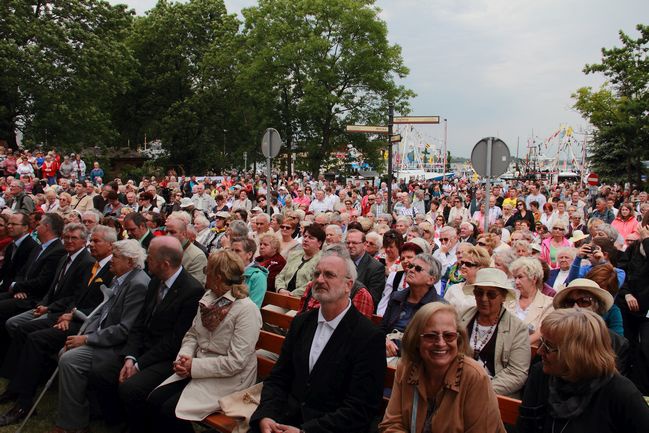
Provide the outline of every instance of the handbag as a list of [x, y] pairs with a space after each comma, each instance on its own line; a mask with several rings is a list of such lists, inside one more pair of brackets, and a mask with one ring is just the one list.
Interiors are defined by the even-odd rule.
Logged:
[[244, 433], [248, 431], [250, 418], [259, 405], [261, 397], [261, 393], [263, 386], [263, 381], [246, 389], [235, 392], [224, 397], [218, 400], [221, 412], [225, 415], [237, 420], [237, 425], [231, 433]]

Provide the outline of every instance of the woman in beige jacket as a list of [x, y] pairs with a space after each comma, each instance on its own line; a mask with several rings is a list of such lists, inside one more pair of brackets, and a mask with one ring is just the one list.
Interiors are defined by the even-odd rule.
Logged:
[[199, 421], [220, 408], [217, 400], [232, 393], [252, 386], [256, 380], [257, 363], [255, 353], [255, 348], [262, 322], [259, 310], [248, 296], [248, 290], [243, 281], [244, 263], [234, 252], [224, 250], [211, 254], [207, 268], [207, 291], [199, 303], [199, 309], [191, 327], [184, 337], [174, 368], [175, 373], [161, 384], [148, 398], [151, 410], [152, 430], [158, 433], [190, 433], [194, 431], [190, 421]]
[[517, 398], [527, 379], [531, 355], [528, 328], [522, 321], [505, 309], [504, 305], [506, 301], [515, 302], [515, 292], [506, 274], [501, 270], [494, 268], [484, 268], [477, 271], [473, 284], [464, 285], [465, 294], [473, 294], [477, 306], [469, 308], [460, 315], [460, 321], [467, 331], [469, 344], [474, 359], [482, 364], [491, 379], [491, 383], [496, 394]]
[[380, 433], [474, 432], [479, 433], [505, 433], [501, 419], [496, 396], [485, 371], [482, 366], [468, 355], [467, 335], [460, 323], [454, 306], [433, 301], [420, 308], [406, 329], [402, 342], [402, 359], [398, 364], [391, 395], [384, 417], [379, 426]]

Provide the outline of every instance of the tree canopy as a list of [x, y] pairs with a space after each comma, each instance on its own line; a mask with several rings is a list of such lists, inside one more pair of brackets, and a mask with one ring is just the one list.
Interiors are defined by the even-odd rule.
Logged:
[[644, 169], [642, 161], [649, 158], [649, 80], [649, 25], [638, 25], [639, 38], [634, 39], [620, 30], [622, 46], [609, 49], [602, 48], [602, 63], [585, 66], [584, 70], [586, 74], [602, 73], [608, 81], [596, 91], [589, 87], [580, 88], [573, 96], [575, 100], [575, 107], [595, 128], [592, 142], [589, 147], [590, 159], [593, 168], [606, 182], [623, 181], [640, 184]]
[[258, 5], [243, 10], [243, 22], [226, 10], [223, 0], [193, 0], [183, 3], [161, 0], [144, 16], [137, 17], [123, 6], [113, 6], [102, 0], [71, 0], [67, 1], [5, 0], [0, 7], [0, 58], [5, 66], [0, 79], [0, 138], [15, 146], [15, 134], [22, 131], [26, 147], [41, 143], [69, 150], [95, 146], [122, 147], [159, 139], [168, 152], [171, 163], [191, 172], [225, 168], [240, 162], [242, 153], [249, 152], [249, 161], [260, 159], [259, 142], [266, 127], [277, 127], [289, 149], [298, 155], [297, 166], [317, 172], [322, 161], [351, 142], [371, 163], [381, 163], [379, 148], [384, 144], [360, 135], [350, 136], [345, 133], [346, 123], [386, 123], [388, 103], [395, 103], [398, 112], [406, 113], [412, 92], [395, 82], [409, 73], [402, 60], [400, 47], [389, 43], [386, 26], [372, 0], [260, 0]]

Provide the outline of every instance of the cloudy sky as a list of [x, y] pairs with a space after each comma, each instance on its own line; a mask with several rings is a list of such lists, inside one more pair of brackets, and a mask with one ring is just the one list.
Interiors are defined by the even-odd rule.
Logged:
[[[512, 154], [516, 154], [516, 143], [520, 141], [520, 153], [524, 154], [526, 144], [533, 135], [540, 141], [549, 137], [563, 125], [570, 125], [577, 131], [586, 130], [589, 126], [572, 108], [571, 94], [581, 86], [599, 86], [603, 80], [598, 76], [585, 76], [582, 71], [584, 64], [598, 62], [601, 58], [601, 48], [619, 45], [618, 31], [622, 30], [636, 38], [635, 25], [649, 19], [649, 0], [546, 0], [540, 1], [518, 0], [377, 0], [376, 5], [382, 9], [381, 17], [388, 25], [390, 41], [401, 46], [405, 63], [410, 69], [410, 74], [402, 83], [418, 94], [412, 102], [412, 115], [439, 115], [448, 120], [448, 145], [453, 155], [468, 157], [475, 143], [485, 136], [497, 136], [508, 144]], [[109, 0], [113, 3], [126, 3], [141, 15], [153, 6], [157, 0]], [[255, 0], [224, 0], [229, 12], [238, 13], [242, 8], [256, 4]], [[420, 133], [434, 142], [443, 138], [443, 126], [424, 127]]]

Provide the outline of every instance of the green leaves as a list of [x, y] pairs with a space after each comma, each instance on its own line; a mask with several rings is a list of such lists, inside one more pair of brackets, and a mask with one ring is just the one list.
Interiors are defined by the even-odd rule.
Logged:
[[626, 181], [639, 184], [644, 170], [641, 160], [649, 158], [649, 150], [646, 145], [649, 135], [649, 60], [647, 56], [649, 49], [649, 26], [638, 24], [639, 37], [634, 39], [620, 31], [621, 46], [602, 50], [602, 60], [600, 64], [586, 65], [584, 69], [585, 74], [600, 73], [609, 79], [597, 92], [590, 88], [582, 88], [572, 95], [575, 100], [574, 106], [595, 128], [592, 142], [589, 149], [594, 170], [608, 182], [622, 182]]

